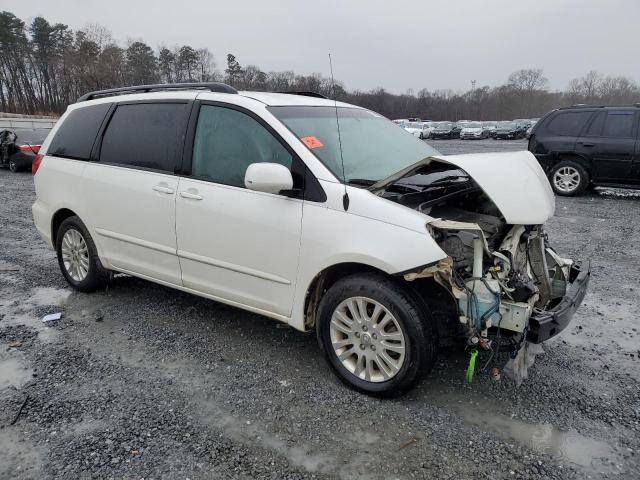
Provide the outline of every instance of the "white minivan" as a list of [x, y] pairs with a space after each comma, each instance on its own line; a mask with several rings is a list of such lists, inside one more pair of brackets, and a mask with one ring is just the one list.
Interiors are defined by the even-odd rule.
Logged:
[[566, 327], [586, 292], [590, 270], [558, 255], [550, 246], [541, 225], [554, 214], [554, 197], [541, 167], [529, 152], [444, 156], [373, 111], [308, 94], [240, 92], [222, 83], [140, 86], [89, 93], [69, 107], [42, 146], [33, 168], [37, 198], [32, 209], [37, 230], [56, 250], [61, 271], [71, 286], [86, 293], [104, 287], [114, 272], [125, 273], [267, 316], [302, 330], [315, 329], [330, 366], [352, 387], [371, 394], [394, 395], [404, 392], [433, 367], [439, 342], [449, 337], [474, 350], [522, 352], [527, 342], [542, 343]]

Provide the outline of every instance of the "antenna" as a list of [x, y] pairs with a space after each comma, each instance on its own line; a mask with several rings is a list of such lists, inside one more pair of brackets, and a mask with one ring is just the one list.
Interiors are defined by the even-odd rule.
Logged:
[[344, 188], [345, 192], [343, 196], [343, 207], [346, 212], [349, 206], [349, 197], [347, 191], [345, 170], [344, 163], [342, 147], [341, 138], [336, 96], [335, 93], [335, 83], [332, 64], [332, 58], [330, 52], [329, 55], [330, 69], [332, 84], [332, 91], [334, 98], [334, 105], [338, 136], [339, 143], [339, 147], [343, 179]]

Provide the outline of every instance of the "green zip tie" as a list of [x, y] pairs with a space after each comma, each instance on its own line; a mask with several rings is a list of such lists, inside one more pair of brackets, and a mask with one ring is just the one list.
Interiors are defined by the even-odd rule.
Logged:
[[478, 350], [472, 350], [467, 369], [466, 374], [466, 378], [468, 383], [471, 383], [473, 379], [475, 371], [475, 366], [476, 358], [478, 354]]

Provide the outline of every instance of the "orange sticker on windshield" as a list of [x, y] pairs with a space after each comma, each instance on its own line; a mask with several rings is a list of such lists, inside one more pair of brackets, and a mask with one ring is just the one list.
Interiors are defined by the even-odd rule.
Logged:
[[302, 137], [301, 140], [309, 149], [314, 149], [319, 148], [325, 146], [314, 136], [305, 136], [307, 137]]

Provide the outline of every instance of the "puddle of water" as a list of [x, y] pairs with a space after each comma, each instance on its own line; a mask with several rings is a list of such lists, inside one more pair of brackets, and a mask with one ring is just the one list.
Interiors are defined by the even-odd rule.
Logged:
[[583, 436], [572, 430], [565, 432], [559, 430], [550, 424], [529, 424], [503, 415], [486, 412], [475, 414], [467, 410], [463, 415], [464, 419], [501, 438], [515, 441], [540, 453], [550, 455], [559, 460], [577, 465], [587, 470], [602, 472], [613, 472], [611, 462], [618, 463], [618, 457], [611, 446], [604, 442]]
[[16, 358], [10, 358], [0, 359], [0, 390], [4, 390], [4, 389], [12, 386], [19, 389], [28, 381], [31, 379], [33, 373], [32, 369], [24, 367], [22, 363]]
[[67, 302], [71, 294], [70, 290], [47, 287], [38, 287], [33, 289], [27, 294], [5, 295], [3, 291], [2, 300], [0, 303], [0, 314], [4, 315], [2, 321], [12, 325], [24, 325], [38, 331], [38, 338], [44, 342], [50, 342], [54, 340], [58, 334], [56, 330], [41, 322], [41, 318], [35, 314], [36, 308], [49, 305], [62, 306]]

